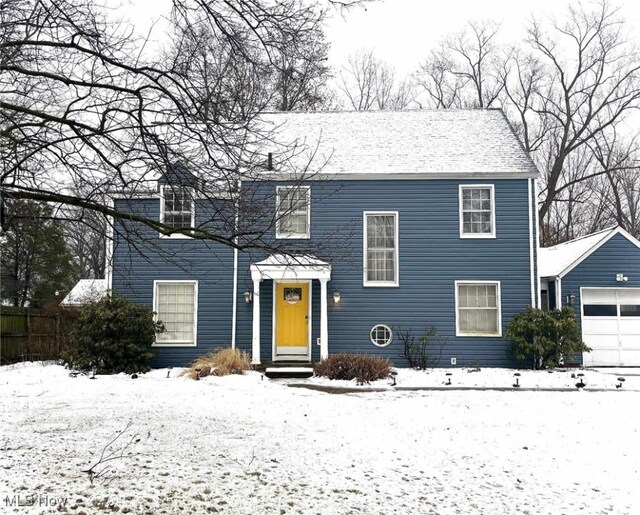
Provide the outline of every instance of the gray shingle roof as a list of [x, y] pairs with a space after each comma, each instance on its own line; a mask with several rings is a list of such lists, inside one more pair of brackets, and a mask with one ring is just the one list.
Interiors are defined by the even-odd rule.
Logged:
[[326, 162], [321, 172], [331, 174], [424, 174], [438, 176], [464, 176], [515, 175], [538, 176], [539, 172], [519, 141], [501, 110], [431, 110], [397, 111], [283, 113], [268, 113], [261, 116], [266, 126], [274, 130], [269, 142], [263, 148], [265, 152], [273, 152], [276, 164], [281, 150], [275, 142], [307, 147], [291, 164], [299, 168], [315, 150], [315, 168]]

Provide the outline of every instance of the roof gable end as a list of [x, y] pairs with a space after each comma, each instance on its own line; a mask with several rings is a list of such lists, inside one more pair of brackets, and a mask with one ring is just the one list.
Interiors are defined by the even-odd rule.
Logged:
[[[541, 249], [541, 277], [557, 277], [561, 278], [565, 276], [588, 258], [616, 235], [621, 235], [638, 248], [640, 248], [640, 241], [633, 236], [621, 227], [617, 226], [600, 231], [596, 233], [551, 247]], [[554, 261], [557, 265], [555, 269], [548, 263], [544, 261]], [[556, 251], [561, 253], [555, 256]], [[585, 242], [588, 246], [583, 246]]]

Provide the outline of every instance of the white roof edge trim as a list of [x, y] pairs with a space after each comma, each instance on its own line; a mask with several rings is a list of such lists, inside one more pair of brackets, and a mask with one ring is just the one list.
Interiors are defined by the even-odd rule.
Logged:
[[540, 174], [529, 172], [499, 173], [470, 172], [450, 173], [426, 172], [349, 172], [327, 173], [319, 172], [311, 175], [305, 178], [303, 175], [293, 173], [267, 174], [257, 176], [252, 179], [270, 181], [306, 180], [310, 181], [317, 180], [332, 180], [336, 181], [345, 180], [388, 180], [443, 179], [468, 180], [469, 179], [526, 179], [531, 178], [536, 179], [540, 179]]
[[[610, 233], [605, 236], [588, 250], [575, 260], [556, 276], [561, 279], [570, 272], [602, 246], [616, 235], [620, 234], [637, 247], [640, 248], [640, 241], [638, 240], [620, 226], [618, 226], [610, 230]], [[603, 233], [606, 229], [602, 231]]]
[[[128, 193], [126, 192], [110, 193], [109, 198], [117, 200], [157, 200], [161, 198], [160, 192]], [[207, 192], [198, 192], [194, 197], [196, 200], [207, 199], [214, 199], [227, 200], [233, 198], [233, 195], [229, 192], [219, 192], [217, 196], [209, 196], [204, 194]]]

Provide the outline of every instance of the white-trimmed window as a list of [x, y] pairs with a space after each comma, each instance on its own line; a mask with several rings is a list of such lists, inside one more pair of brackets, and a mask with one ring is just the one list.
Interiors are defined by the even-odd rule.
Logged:
[[[195, 204], [193, 201], [193, 190], [190, 188], [176, 186], [164, 185], [161, 190], [160, 222], [174, 229], [189, 229], [194, 227], [195, 223]], [[181, 238], [189, 238], [189, 235], [182, 233], [173, 233], [169, 235], [160, 235], [164, 237]]]
[[456, 320], [456, 336], [501, 336], [502, 332], [501, 313], [501, 302], [500, 281], [455, 281]]
[[373, 326], [370, 332], [370, 339], [373, 344], [378, 347], [387, 347], [392, 342], [393, 336], [392, 330], [389, 326], [382, 324], [378, 324]]
[[399, 262], [398, 253], [398, 212], [364, 212], [363, 218], [364, 260], [363, 266], [364, 270], [364, 286], [398, 286], [399, 282], [398, 266]]
[[276, 191], [277, 203], [276, 238], [280, 238], [305, 239], [310, 237], [310, 187], [305, 186], [277, 187]]
[[157, 335], [155, 345], [162, 346], [196, 346], [198, 284], [197, 281], [154, 281], [154, 310], [156, 314], [156, 320], [163, 323], [166, 331]]
[[460, 227], [460, 237], [465, 238], [495, 238], [496, 234], [495, 227], [495, 198], [493, 185], [460, 185], [459, 191]]

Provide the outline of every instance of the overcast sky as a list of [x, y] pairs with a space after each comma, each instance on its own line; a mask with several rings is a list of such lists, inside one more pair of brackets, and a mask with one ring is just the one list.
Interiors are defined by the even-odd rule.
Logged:
[[[354, 10], [344, 19], [335, 16], [326, 34], [332, 43], [331, 56], [332, 65], [343, 62], [349, 54], [360, 48], [374, 48], [376, 56], [394, 64], [399, 73], [412, 72], [424, 58], [430, 48], [446, 35], [460, 30], [470, 20], [492, 20], [501, 24], [500, 39], [512, 43], [524, 38], [526, 22], [533, 16], [543, 19], [555, 16], [561, 18], [567, 11], [567, 7], [574, 2], [562, 0], [446, 0], [435, 2], [427, 0], [384, 0], [371, 4], [365, 9]], [[635, 25], [634, 35], [640, 34], [640, 0], [629, 0], [624, 4], [619, 3], [629, 24]]]
[[[362, 48], [374, 50], [376, 56], [394, 65], [400, 74], [409, 73], [415, 70], [427, 53], [443, 36], [459, 30], [470, 20], [492, 20], [501, 24], [500, 41], [516, 42], [524, 37], [524, 28], [528, 20], [533, 16], [544, 19], [551, 17], [561, 18], [566, 14], [568, 5], [577, 3], [569, 0], [447, 0], [435, 2], [431, 0], [379, 0], [368, 4], [365, 8], [352, 9], [344, 17], [334, 14], [326, 31], [327, 39], [331, 43], [330, 64], [339, 68], [346, 60], [347, 56]], [[139, 32], [146, 32], [151, 23], [169, 12], [172, 0], [123, 0], [122, 6], [118, 11], [135, 23]], [[640, 0], [617, 1], [629, 25], [628, 29], [640, 46]], [[154, 40], [162, 39], [163, 31], [161, 21], [152, 35]]]

